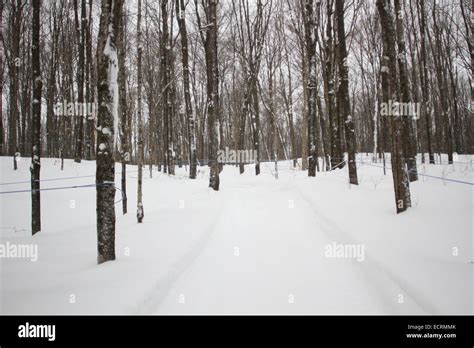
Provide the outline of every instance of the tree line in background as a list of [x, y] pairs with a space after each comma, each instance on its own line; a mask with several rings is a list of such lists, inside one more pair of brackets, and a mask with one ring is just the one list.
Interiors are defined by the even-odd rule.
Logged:
[[[279, 160], [291, 160], [312, 178], [320, 170], [333, 170], [348, 165], [349, 183], [358, 185], [356, 153], [372, 153], [374, 161], [384, 161], [389, 152], [398, 213], [410, 207], [409, 182], [417, 180], [417, 154], [422, 153], [421, 161], [435, 164], [441, 153], [447, 153], [449, 163], [453, 163], [453, 153], [473, 153], [471, 106], [473, 95], [472, 3], [467, 0], [378, 0], [374, 2], [359, 0], [240, 0], [230, 1], [204, 0], [168, 0], [154, 1], [92, 0], [46, 1], [6, 0], [1, 2], [2, 28], [1, 82], [0, 155], [12, 156], [15, 170], [18, 155], [32, 154], [32, 175], [33, 233], [40, 230], [39, 209], [40, 156], [98, 161], [96, 180], [100, 262], [115, 258], [110, 243], [114, 235], [115, 162], [122, 162], [123, 213], [127, 212], [126, 187], [126, 164], [138, 165], [137, 221], [143, 221], [142, 183], [143, 167], [148, 165], [150, 177], [155, 169], [174, 176], [175, 167], [189, 166], [189, 177], [195, 179], [198, 165], [210, 165], [210, 187], [219, 191], [219, 175], [223, 164], [218, 161], [217, 152], [226, 148], [256, 151], [255, 175], [260, 174], [260, 161], [273, 161], [277, 172]], [[420, 105], [413, 117], [383, 114], [383, 106], [401, 103]], [[245, 171], [244, 163], [239, 163], [240, 174]]]

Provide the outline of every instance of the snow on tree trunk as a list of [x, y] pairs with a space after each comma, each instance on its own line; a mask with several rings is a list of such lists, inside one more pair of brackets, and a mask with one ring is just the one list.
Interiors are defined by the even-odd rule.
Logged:
[[[383, 54], [381, 71], [385, 76], [382, 80], [383, 98], [383, 102], [387, 103], [391, 100], [393, 104], [399, 100], [395, 47], [395, 32], [394, 23], [390, 0], [377, 0], [376, 4], [379, 12], [382, 31], [383, 45]], [[399, 115], [395, 116], [384, 116], [390, 118], [389, 122], [390, 126], [391, 142], [391, 164], [395, 195], [396, 212], [399, 213], [404, 211], [411, 206], [409, 186], [409, 181], [405, 170], [400, 141], [401, 141], [401, 120]]]
[[328, 116], [329, 131], [331, 147], [330, 151], [331, 157], [331, 169], [343, 168], [344, 164], [342, 160], [343, 156], [339, 136], [337, 116], [335, 112], [335, 92], [334, 79], [335, 71], [333, 63], [334, 55], [333, 33], [333, 29], [332, 25], [333, 21], [333, 2], [327, 1], [326, 15], [327, 13], [326, 30], [325, 57], [325, 87], [326, 105]]
[[116, 37], [118, 22], [121, 16], [123, 0], [102, 0], [99, 33], [97, 48], [97, 62], [98, 104], [97, 137], [96, 178], [96, 202], [98, 245], [98, 264], [115, 259], [115, 208], [114, 204], [115, 190], [114, 180], [115, 172], [113, 155], [118, 117], [117, 107], [118, 103], [118, 88], [117, 84], [118, 66], [118, 61], [116, 43]]
[[188, 135], [189, 149], [190, 171], [189, 177], [192, 179], [196, 179], [196, 145], [195, 122], [192, 108], [190, 92], [190, 80], [188, 50], [188, 42], [185, 15], [185, 5], [184, 0], [176, 0], [176, 9], [181, 39], [182, 58], [183, 78], [183, 83], [185, 102], [186, 117], [188, 121]]
[[[407, 103], [411, 101], [409, 89], [409, 83], [407, 74], [406, 49], [405, 41], [404, 37], [403, 16], [400, 0], [394, 0], [394, 6], [396, 17], [396, 31], [398, 51], [397, 57], [398, 61], [399, 74], [401, 98], [401, 103]], [[414, 133], [413, 120], [412, 115], [404, 115], [402, 119], [402, 146], [404, 158], [408, 169], [408, 175], [410, 182], [418, 180], [416, 161], [416, 133]]]
[[40, 21], [41, 1], [32, 1], [33, 10], [32, 29], [32, 57], [33, 79], [33, 95], [32, 134], [32, 150], [31, 177], [32, 218], [32, 233], [33, 235], [41, 230], [40, 190], [40, 175], [41, 135], [41, 104], [42, 86], [40, 60]]

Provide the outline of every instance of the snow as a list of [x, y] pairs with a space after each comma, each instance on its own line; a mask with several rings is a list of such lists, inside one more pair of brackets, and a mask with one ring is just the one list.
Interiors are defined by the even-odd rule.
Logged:
[[118, 76], [118, 61], [117, 50], [115, 46], [111, 43], [111, 38], [114, 34], [113, 26], [111, 23], [108, 28], [108, 34], [106, 43], [103, 51], [104, 55], [109, 58], [109, 65], [107, 71], [107, 80], [109, 84], [109, 92], [112, 99], [112, 111], [114, 126], [114, 137], [113, 142], [115, 147], [119, 139], [119, 124], [118, 105], [119, 99]]
[[[1, 230], [0, 244], [37, 245], [37, 259], [34, 263], [28, 258], [0, 258], [0, 314], [353, 314], [473, 314], [472, 247], [472, 186], [424, 177], [410, 185], [413, 208], [396, 216], [391, 173], [383, 174], [382, 165], [364, 157], [365, 164], [358, 163], [359, 186], [348, 186], [347, 167], [329, 173], [318, 172], [316, 178], [308, 178], [306, 172], [292, 169], [290, 161], [278, 163], [279, 181], [272, 176], [273, 163], [261, 163], [262, 175], [254, 176], [253, 165], [248, 165], [244, 174], [239, 176], [238, 167], [226, 165], [220, 176], [220, 192], [208, 188], [209, 167], [198, 167], [197, 180], [189, 180], [184, 168], [177, 168], [175, 178], [155, 171], [151, 180], [146, 174], [143, 179], [143, 206], [146, 212], [142, 225], [136, 223], [136, 167], [127, 165], [128, 215], [121, 215], [121, 202], [116, 203], [116, 260], [97, 265], [95, 187], [47, 191], [41, 193], [42, 231], [32, 237], [30, 230], [30, 193], [0, 194]], [[95, 180], [95, 162], [84, 161], [80, 164], [65, 159], [64, 170], [60, 171], [60, 160], [43, 158], [41, 179], [89, 176], [41, 183], [42, 188], [93, 184]], [[460, 163], [452, 165], [419, 165], [419, 173], [473, 182], [472, 157], [459, 155]], [[11, 157], [0, 157], [0, 182], [27, 181], [17, 185], [0, 185], [0, 192], [30, 188], [29, 161], [20, 162], [18, 171], [13, 171]], [[359, 245], [364, 257], [341, 257], [338, 251]], [[116, 164], [116, 185], [120, 187], [121, 164]], [[336, 253], [331, 258], [327, 251], [332, 244]], [[116, 200], [122, 196], [118, 190]]]
[[102, 127], [102, 133], [105, 135], [111, 135], [111, 132], [109, 128], [108, 127], [104, 127], [103, 129]]

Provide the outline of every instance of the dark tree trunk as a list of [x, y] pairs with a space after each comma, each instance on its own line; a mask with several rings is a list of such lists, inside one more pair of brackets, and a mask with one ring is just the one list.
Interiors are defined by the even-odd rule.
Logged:
[[112, 75], [112, 69], [117, 69], [118, 62], [117, 57], [116, 36], [119, 20], [122, 14], [123, 0], [102, 0], [99, 33], [97, 48], [97, 63], [98, 73], [97, 78], [98, 100], [98, 114], [97, 127], [98, 131], [97, 138], [96, 175], [96, 201], [98, 245], [98, 264], [115, 259], [115, 208], [114, 204], [115, 190], [115, 170], [113, 154], [114, 148], [114, 117], [118, 117], [117, 112], [114, 108], [114, 94], [112, 88], [117, 88], [117, 81], [111, 81]]
[[56, 14], [57, 16], [55, 3], [52, 3], [54, 16], [53, 21], [52, 45], [48, 79], [47, 83], [46, 100], [47, 105], [46, 138], [47, 145], [46, 150], [46, 155], [50, 157], [55, 156], [56, 146], [55, 135], [55, 131], [57, 120], [57, 116], [55, 115], [53, 110], [54, 106], [54, 99], [56, 95], [57, 88], [56, 87], [56, 74], [59, 58], [57, 54], [57, 50], [59, 33], [59, 27], [57, 23]]
[[40, 60], [40, 22], [41, 0], [32, 0], [33, 15], [32, 22], [32, 57], [33, 81], [32, 85], [33, 89], [33, 104], [32, 127], [32, 151], [31, 155], [32, 159], [31, 172], [31, 182], [32, 214], [32, 233], [33, 235], [41, 230], [40, 188], [40, 180], [41, 132], [41, 104], [42, 86]]
[[[2, 99], [0, 101], [0, 156], [4, 156], [5, 155], [4, 150], [4, 135], [3, 112], [3, 58], [3, 54], [1, 54], [0, 57], [0, 95], [2, 95]], [[0, 42], [4, 43], [3, 42], [3, 14], [4, 2], [0, 0]]]
[[427, 60], [426, 53], [427, 55], [426, 44], [426, 33], [427, 35], [425, 9], [424, 0], [417, 0], [417, 7], [420, 24], [420, 38], [421, 44], [420, 51], [422, 78], [422, 112], [424, 117], [425, 122], [425, 126], [427, 138], [427, 148], [429, 156], [429, 160], [430, 164], [435, 164], [433, 149], [432, 144], [432, 133], [431, 129], [432, 127], [431, 110], [429, 100], [429, 93], [428, 91], [429, 81], [427, 64]]
[[251, 77], [252, 75], [251, 84], [252, 106], [252, 119], [253, 143], [253, 149], [255, 152], [257, 157], [255, 160], [255, 171], [256, 175], [260, 175], [260, 112], [258, 94], [258, 72], [251, 68]]
[[[317, 87], [316, 56], [316, 41], [317, 29], [316, 29], [314, 5], [312, 0], [305, 0], [304, 21], [304, 29], [305, 33], [308, 85], [307, 89], [308, 91], [308, 122], [307, 126], [308, 138], [308, 177], [316, 177], [316, 164], [318, 160], [317, 156], [316, 141], [316, 120], [317, 116], [316, 101], [318, 92]], [[317, 3], [318, 8], [319, 10], [319, 2]]]
[[325, 63], [326, 67], [325, 69], [326, 105], [328, 115], [330, 140], [331, 146], [331, 169], [342, 168], [344, 167], [342, 150], [339, 139], [337, 115], [335, 113], [335, 98], [334, 73], [333, 61], [334, 57], [333, 40], [332, 15], [333, 11], [332, 7], [333, 1], [327, 1], [327, 16], [326, 35], [327, 39], [325, 45], [325, 57], [326, 61]]
[[[92, 39], [91, 41], [93, 23], [92, 10], [92, 1], [89, 1], [89, 16], [87, 25], [86, 38], [86, 57], [87, 61], [86, 68], [86, 100], [94, 106], [95, 99], [95, 88], [92, 87], [95, 86], [95, 82], [94, 65], [92, 55]], [[86, 149], [86, 159], [90, 161], [93, 157], [95, 145], [95, 127], [96, 109], [94, 109], [94, 114], [86, 118], [86, 137], [85, 141]]]
[[345, 132], [346, 146], [348, 154], [349, 179], [351, 184], [358, 185], [357, 169], [355, 159], [356, 144], [355, 139], [355, 134], [353, 117], [351, 114], [349, 94], [349, 82], [347, 56], [347, 52], [345, 38], [344, 15], [344, 0], [336, 0], [336, 13], [337, 23], [338, 45], [338, 61], [340, 85], [338, 89], [340, 118], [344, 121], [345, 127]]
[[[238, 140], [239, 146], [237, 147], [241, 150], [244, 150], [245, 144], [245, 130], [246, 120], [248, 116], [250, 104], [249, 106], [249, 98], [248, 89], [246, 89], [244, 93], [244, 96], [242, 106], [241, 116], [239, 122], [239, 129]], [[245, 168], [244, 163], [239, 163], [239, 170], [240, 174], [244, 174]]]
[[8, 123], [9, 128], [8, 133], [8, 155], [13, 156], [13, 169], [17, 171], [18, 131], [19, 114], [18, 107], [19, 73], [19, 68], [21, 64], [20, 51], [20, 39], [23, 11], [23, 6], [19, 0], [10, 2], [12, 6], [10, 19], [11, 35], [11, 49], [9, 67], [10, 93], [10, 113]]
[[[79, 58], [78, 56], [77, 78], [78, 94], [77, 103], [84, 109], [84, 87], [85, 65], [85, 52], [86, 6], [86, 0], [81, 0], [81, 8], [80, 23], [78, 19], [78, 7], [77, 0], [74, 0], [75, 19], [78, 47]], [[84, 136], [83, 126], [84, 120], [84, 113], [75, 114], [75, 136], [76, 140], [75, 145], [75, 151], [74, 162], [80, 163], [82, 159]]]
[[207, 113], [209, 148], [210, 176], [209, 187], [216, 191], [219, 191], [220, 177], [219, 179], [220, 168], [217, 162], [217, 152], [219, 148], [218, 127], [219, 127], [217, 114], [219, 102], [218, 93], [218, 72], [217, 49], [217, 0], [210, 0], [206, 5], [205, 9], [208, 23], [206, 28], [205, 47], [206, 70], [207, 82]]
[[171, 97], [172, 92], [171, 83], [172, 85], [170, 66], [170, 42], [168, 26], [168, 14], [167, 1], [161, 1], [162, 27], [161, 45], [160, 49], [161, 53], [161, 84], [163, 119], [163, 124], [164, 154], [167, 173], [172, 175], [176, 172], [174, 170], [173, 127], [173, 121], [172, 117], [173, 113], [173, 107]]
[[[397, 75], [396, 71], [395, 30], [392, 9], [391, 10], [390, 0], [377, 0], [376, 3], [380, 17], [380, 21], [382, 29], [383, 49], [382, 74], [387, 75], [382, 79], [383, 97], [383, 102], [388, 104], [390, 100], [394, 103], [399, 100], [399, 91]], [[390, 126], [391, 140], [391, 164], [395, 195], [396, 213], [401, 213], [411, 206], [409, 186], [409, 181], [404, 168], [404, 163], [400, 141], [401, 139], [401, 129], [402, 125], [400, 116], [385, 116], [390, 118], [389, 122]]]
[[127, 164], [130, 159], [128, 138], [128, 134], [130, 127], [128, 123], [127, 110], [126, 80], [125, 61], [126, 50], [125, 43], [125, 24], [126, 16], [122, 15], [119, 19], [119, 26], [118, 28], [119, 32], [117, 36], [118, 40], [118, 55], [119, 73], [118, 77], [119, 81], [119, 103], [120, 125], [121, 161], [121, 183], [122, 205], [122, 210], [123, 214], [127, 214], [127, 205], [126, 174]]
[[[401, 98], [400, 101], [403, 103], [407, 103], [411, 101], [409, 89], [409, 84], [407, 71], [406, 54], [406, 48], [404, 35], [403, 18], [403, 14], [400, 0], [395, 0], [394, 5], [396, 21], [396, 31], [398, 51], [397, 58], [398, 62]], [[416, 135], [414, 132], [413, 121], [413, 115], [402, 115], [402, 140], [403, 154], [407, 165], [409, 181], [411, 182], [418, 180], [416, 161]]]
[[137, 206], [137, 222], [142, 223], [144, 216], [144, 209], [142, 199], [142, 180], [143, 176], [144, 154], [144, 144], [142, 112], [142, 42], [141, 19], [141, 0], [138, 1], [137, 33], [137, 102], [138, 104], [137, 109], [138, 147], [138, 161]]
[[176, 9], [179, 28], [181, 39], [182, 56], [183, 76], [183, 83], [185, 102], [185, 106], [188, 129], [189, 154], [190, 168], [190, 172], [189, 176], [192, 180], [196, 178], [196, 145], [195, 122], [192, 108], [190, 92], [190, 78], [188, 58], [188, 42], [185, 15], [185, 5], [184, 0], [176, 0]]

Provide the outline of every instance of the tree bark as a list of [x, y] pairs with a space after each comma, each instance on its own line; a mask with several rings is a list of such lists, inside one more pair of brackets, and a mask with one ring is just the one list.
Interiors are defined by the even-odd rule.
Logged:
[[427, 138], [427, 148], [429, 156], [429, 160], [430, 164], [435, 164], [433, 149], [432, 144], [432, 123], [428, 89], [429, 83], [427, 63], [426, 53], [426, 35], [427, 31], [426, 26], [426, 20], [424, 0], [417, 0], [417, 8], [420, 24], [420, 37], [421, 45], [420, 49], [422, 85], [422, 112], [424, 117], [425, 122], [425, 126]]
[[137, 127], [138, 133], [137, 138], [138, 146], [138, 167], [137, 200], [137, 222], [142, 223], [144, 216], [144, 209], [142, 199], [142, 186], [144, 154], [143, 130], [142, 109], [142, 41], [141, 18], [141, 0], [138, 1], [137, 33]]
[[[380, 21], [382, 29], [383, 49], [382, 74], [386, 76], [382, 80], [383, 98], [383, 102], [388, 104], [390, 100], [394, 103], [399, 100], [399, 89], [396, 70], [395, 31], [394, 23], [390, 0], [377, 0], [376, 3], [380, 17]], [[409, 185], [409, 181], [403, 166], [403, 158], [400, 141], [401, 139], [401, 121], [400, 116], [385, 116], [390, 118], [389, 122], [390, 126], [391, 142], [391, 164], [395, 195], [396, 213], [400, 213], [411, 207]]]
[[190, 92], [190, 80], [188, 50], [188, 42], [186, 25], [185, 14], [185, 5], [184, 0], [176, 0], [176, 9], [179, 28], [181, 39], [182, 56], [183, 76], [183, 83], [185, 102], [186, 117], [188, 122], [188, 135], [189, 149], [190, 171], [189, 176], [191, 180], [196, 178], [196, 168], [197, 164], [196, 153], [195, 119], [193, 113]]
[[[398, 62], [401, 98], [400, 101], [403, 103], [408, 103], [411, 101], [407, 69], [406, 56], [406, 48], [404, 35], [403, 18], [403, 14], [400, 0], [394, 0], [394, 5], [396, 21], [396, 32], [398, 51], [397, 58]], [[414, 115], [402, 115], [402, 138], [403, 154], [407, 165], [409, 181], [411, 182], [418, 180], [416, 160], [416, 135], [414, 132]]]
[[129, 145], [128, 141], [129, 137], [130, 127], [128, 123], [127, 110], [126, 77], [125, 65], [126, 53], [125, 39], [126, 31], [125, 21], [126, 19], [123, 14], [119, 19], [119, 25], [118, 29], [119, 31], [117, 37], [119, 73], [118, 76], [119, 100], [120, 126], [121, 166], [121, 183], [122, 205], [122, 210], [123, 214], [126, 214], [128, 209], [127, 188], [126, 176], [127, 164], [130, 160]]
[[218, 77], [217, 44], [217, 0], [209, 0], [206, 6], [207, 22], [205, 44], [206, 72], [207, 78], [207, 105], [209, 141], [210, 180], [209, 185], [213, 190], [218, 191], [220, 182], [219, 174], [220, 170], [217, 160], [217, 152], [219, 148], [218, 129], [218, 117], [217, 113], [218, 107]]
[[[317, 35], [315, 19], [316, 15], [314, 9], [313, 0], [305, 0], [304, 19], [304, 26], [306, 46], [307, 71], [308, 81], [307, 93], [308, 101], [308, 121], [307, 125], [308, 137], [308, 177], [316, 177], [316, 162], [318, 161], [316, 145], [316, 120], [317, 116], [316, 101], [318, 92], [317, 87], [316, 56], [316, 35]], [[317, 3], [318, 9], [320, 3]]]
[[32, 147], [31, 181], [32, 215], [32, 234], [34, 235], [41, 230], [40, 188], [40, 169], [41, 165], [40, 161], [41, 153], [41, 107], [42, 85], [41, 73], [40, 50], [40, 24], [41, 0], [32, 0], [33, 13], [32, 24], [32, 57], [33, 81], [32, 85], [33, 89], [33, 103], [32, 126]]
[[348, 154], [348, 158], [349, 180], [351, 184], [358, 185], [357, 169], [355, 160], [355, 153], [356, 149], [354, 124], [353, 117], [351, 114], [349, 94], [349, 82], [347, 56], [347, 52], [345, 38], [344, 15], [344, 0], [336, 0], [336, 14], [337, 24], [338, 46], [338, 63], [340, 84], [338, 89], [340, 118], [344, 119], [345, 129], [345, 134], [346, 146]]
[[122, 14], [123, 0], [102, 0], [101, 7], [99, 34], [97, 48], [97, 62], [98, 74], [97, 78], [98, 100], [97, 140], [96, 173], [96, 201], [98, 244], [98, 264], [115, 259], [115, 208], [114, 204], [115, 190], [115, 165], [113, 156], [114, 146], [114, 118], [119, 116], [114, 108], [118, 103], [115, 99], [114, 88], [117, 88], [116, 74], [113, 73], [118, 67], [116, 36], [118, 29], [118, 22]]
[[[78, 104], [84, 107], [84, 88], [85, 66], [85, 52], [86, 6], [86, 0], [81, 0], [81, 7], [80, 24], [78, 20], [78, 15], [77, 0], [74, 0], [75, 17], [78, 46], [78, 52], [79, 56], [78, 60], [77, 75], [78, 97], [77, 100]], [[75, 114], [75, 136], [76, 140], [75, 149], [75, 155], [74, 162], [80, 163], [82, 159], [84, 136], [83, 126], [84, 122], [84, 114]]]

